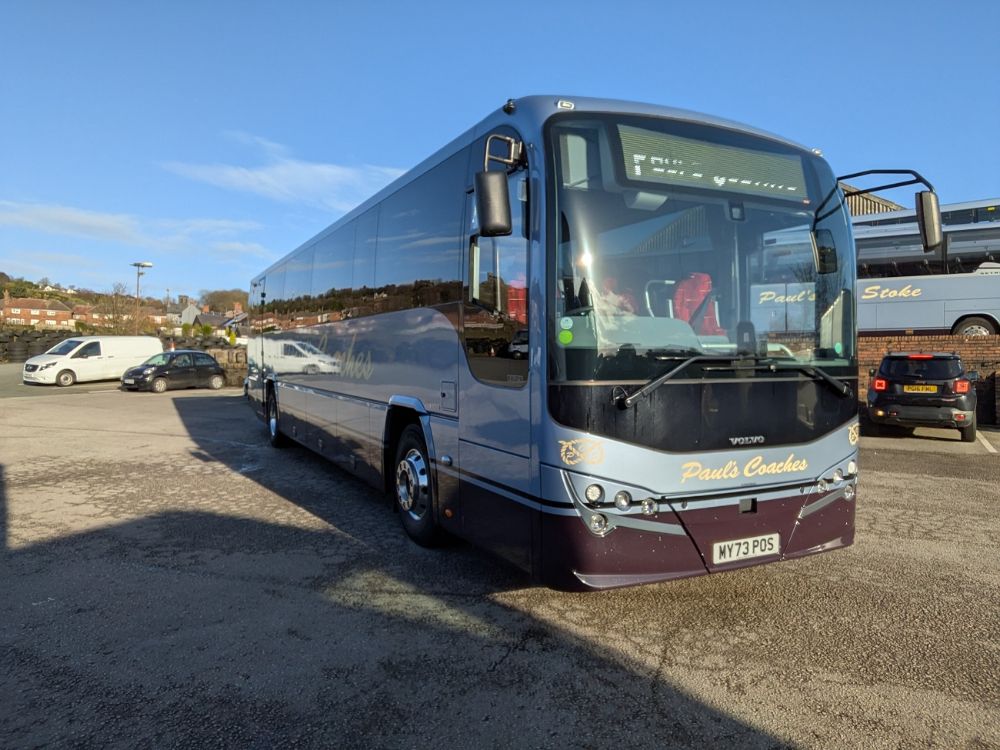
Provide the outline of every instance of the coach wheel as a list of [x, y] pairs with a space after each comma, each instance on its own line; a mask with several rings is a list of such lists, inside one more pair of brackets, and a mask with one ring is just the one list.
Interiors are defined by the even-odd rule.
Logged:
[[76, 381], [75, 374], [70, 370], [64, 370], [57, 374], [56, 380], [57, 386], [64, 387], [72, 386]]
[[430, 464], [421, 429], [416, 425], [411, 424], [404, 429], [400, 437], [396, 453], [394, 480], [395, 498], [402, 524], [407, 534], [413, 541], [422, 546], [432, 546], [438, 542], [440, 533], [434, 518], [433, 505], [433, 496], [430, 478]]
[[972, 336], [986, 336], [995, 335], [997, 332], [995, 324], [988, 319], [981, 317], [969, 317], [957, 324], [953, 332], [955, 335]]
[[267, 425], [269, 442], [273, 447], [280, 448], [287, 445], [287, 439], [281, 431], [279, 423], [280, 415], [278, 407], [277, 399], [273, 391], [269, 390], [267, 394]]

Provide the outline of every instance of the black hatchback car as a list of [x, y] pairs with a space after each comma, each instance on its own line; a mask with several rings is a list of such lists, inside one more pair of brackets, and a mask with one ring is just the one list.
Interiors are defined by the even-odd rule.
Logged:
[[158, 393], [171, 389], [195, 387], [221, 388], [225, 383], [225, 372], [214, 357], [204, 352], [195, 350], [164, 351], [151, 357], [144, 363], [128, 370], [121, 377], [122, 388], [129, 390], [147, 390]]
[[871, 370], [867, 401], [868, 416], [876, 434], [882, 425], [908, 427], [923, 426], [946, 427], [958, 429], [964, 442], [973, 442], [976, 438], [976, 413], [977, 399], [974, 383], [978, 378], [978, 372], [966, 372], [958, 355], [942, 353], [891, 353], [884, 357], [878, 370]]

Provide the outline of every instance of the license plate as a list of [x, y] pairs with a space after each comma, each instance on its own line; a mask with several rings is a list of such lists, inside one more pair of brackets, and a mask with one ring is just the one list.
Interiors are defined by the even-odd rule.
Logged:
[[935, 385], [904, 385], [903, 388], [904, 392], [909, 393], [936, 393], [939, 388]]
[[778, 533], [721, 542], [713, 543], [713, 563], [717, 565], [753, 558], [774, 555], [780, 553], [780, 537]]
[[133, 378], [124, 378], [123, 381], [126, 384], [134, 384], [134, 382], [135, 382]]

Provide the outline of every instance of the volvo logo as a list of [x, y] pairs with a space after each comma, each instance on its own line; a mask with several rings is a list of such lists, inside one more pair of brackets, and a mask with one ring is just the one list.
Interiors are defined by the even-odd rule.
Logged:
[[762, 444], [766, 441], [764, 435], [755, 435], [753, 436], [748, 436], [730, 437], [729, 440], [733, 446], [744, 446]]

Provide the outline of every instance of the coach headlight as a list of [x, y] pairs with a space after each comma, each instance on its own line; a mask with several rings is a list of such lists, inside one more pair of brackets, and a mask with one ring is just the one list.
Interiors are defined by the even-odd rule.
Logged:
[[614, 503], [615, 507], [622, 511], [625, 511], [629, 509], [631, 505], [632, 499], [631, 495], [626, 491], [623, 490], [616, 493], [614, 497]]
[[844, 496], [845, 500], [849, 501], [853, 501], [856, 495], [856, 488], [855, 484], [851, 481], [844, 489]]
[[595, 484], [590, 484], [585, 491], [585, 497], [588, 502], [593, 505], [599, 504], [604, 495], [604, 491], [601, 485]]

